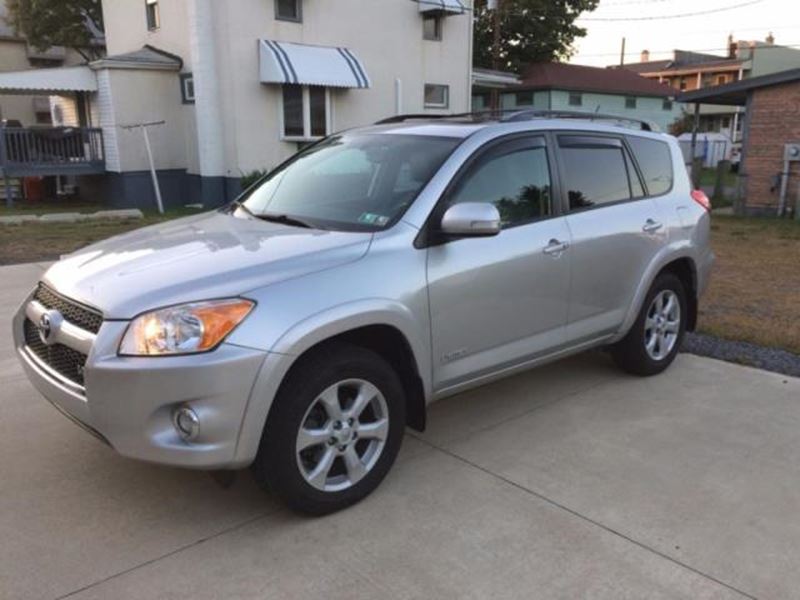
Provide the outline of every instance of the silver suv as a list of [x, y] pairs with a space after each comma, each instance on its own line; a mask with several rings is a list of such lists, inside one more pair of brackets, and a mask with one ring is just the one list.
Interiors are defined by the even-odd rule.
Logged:
[[588, 348], [606, 346], [622, 369], [642, 376], [662, 372], [674, 359], [685, 331], [695, 327], [698, 299], [706, 286], [713, 257], [709, 244], [709, 207], [706, 197], [691, 190], [678, 145], [671, 136], [594, 119], [512, 112], [504, 118], [395, 118], [377, 125], [331, 136], [293, 156], [224, 209], [142, 229], [88, 247], [54, 264], [24, 302], [13, 323], [16, 349], [28, 376], [39, 391], [63, 413], [126, 456], [163, 464], [211, 470], [251, 467], [257, 479], [297, 510], [319, 514], [349, 506], [377, 488], [396, 458], [406, 426], [423, 431], [429, 402]]

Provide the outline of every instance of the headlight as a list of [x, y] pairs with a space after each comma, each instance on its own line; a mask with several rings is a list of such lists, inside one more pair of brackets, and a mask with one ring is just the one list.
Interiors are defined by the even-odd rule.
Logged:
[[255, 303], [249, 300], [237, 298], [193, 303], [161, 309], [138, 316], [130, 323], [121, 343], [119, 351], [120, 355], [140, 356], [149, 355], [173, 355], [206, 352], [215, 349], [251, 311]]

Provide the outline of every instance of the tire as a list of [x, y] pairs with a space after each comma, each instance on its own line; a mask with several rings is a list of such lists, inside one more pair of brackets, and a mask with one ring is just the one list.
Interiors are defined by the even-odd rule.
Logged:
[[383, 358], [370, 350], [344, 343], [329, 343], [299, 360], [279, 389], [265, 426], [257, 456], [251, 468], [258, 483], [275, 494], [295, 511], [313, 515], [323, 515], [343, 509], [361, 500], [377, 488], [392, 466], [400, 449], [405, 427], [405, 398], [402, 384], [397, 374]]
[[[687, 310], [686, 291], [680, 279], [672, 273], [662, 273], [656, 279], [646, 297], [637, 319], [625, 337], [611, 347], [611, 354], [616, 364], [625, 371], [640, 376], [651, 376], [662, 372], [672, 363], [680, 348], [686, 329]], [[677, 305], [677, 320], [673, 309], [666, 311], [666, 303], [671, 298]], [[672, 317], [665, 317], [667, 313]]]

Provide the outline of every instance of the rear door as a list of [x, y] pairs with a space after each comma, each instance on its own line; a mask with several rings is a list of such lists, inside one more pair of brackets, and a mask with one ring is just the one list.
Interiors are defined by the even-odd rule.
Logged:
[[588, 133], [564, 132], [555, 135], [562, 181], [562, 200], [572, 240], [571, 254], [572, 276], [566, 336], [569, 344], [592, 340], [617, 331], [623, 321], [637, 288], [649, 264], [666, 242], [666, 229], [660, 207], [646, 193], [628, 146], [623, 136]]

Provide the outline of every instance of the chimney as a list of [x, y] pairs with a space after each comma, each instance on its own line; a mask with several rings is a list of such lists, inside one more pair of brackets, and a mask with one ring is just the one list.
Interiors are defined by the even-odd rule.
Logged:
[[775, 41], [774, 35], [771, 31], [766, 38], [766, 43], [770, 45], [774, 45]]
[[649, 62], [650, 52], [646, 49], [641, 51], [640, 60], [643, 63]]
[[736, 58], [737, 52], [737, 44], [734, 39], [732, 32], [728, 37], [728, 58]]

